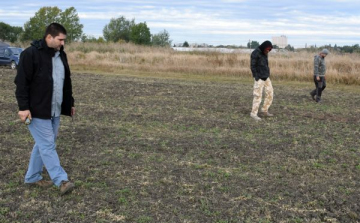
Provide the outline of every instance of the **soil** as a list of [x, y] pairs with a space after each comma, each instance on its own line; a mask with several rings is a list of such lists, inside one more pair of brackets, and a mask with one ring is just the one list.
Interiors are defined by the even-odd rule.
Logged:
[[[63, 167], [77, 187], [70, 193], [61, 197], [58, 187], [43, 189], [24, 185], [24, 178], [33, 144], [33, 140], [26, 126], [18, 121], [14, 79], [16, 71], [0, 67], [0, 163], [0, 222], [193, 222], [229, 223], [234, 222], [360, 222], [360, 113], [358, 92], [345, 87], [328, 86], [324, 92], [321, 104], [314, 103], [309, 94], [314, 84], [289, 84], [273, 82], [275, 95], [270, 111], [276, 115], [256, 123], [249, 115], [252, 102], [252, 81], [206, 81], [134, 76], [74, 73], [72, 77], [77, 113], [74, 120], [63, 116], [56, 146]], [[43, 178], [50, 179], [45, 168]]]

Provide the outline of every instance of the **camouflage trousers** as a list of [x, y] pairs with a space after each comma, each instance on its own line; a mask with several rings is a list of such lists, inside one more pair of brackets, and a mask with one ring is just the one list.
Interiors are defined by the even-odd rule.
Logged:
[[268, 110], [272, 103], [273, 99], [273, 89], [272, 84], [270, 78], [267, 78], [266, 81], [264, 81], [260, 79], [254, 83], [253, 96], [254, 96], [252, 110], [251, 115], [257, 115], [261, 102], [263, 93], [263, 89], [265, 89], [265, 98], [262, 109], [260, 110], [263, 112], [268, 112]]

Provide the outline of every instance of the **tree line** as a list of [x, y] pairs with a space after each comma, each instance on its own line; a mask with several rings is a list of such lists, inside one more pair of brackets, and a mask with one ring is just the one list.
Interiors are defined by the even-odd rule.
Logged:
[[[13, 42], [20, 41], [24, 42], [42, 38], [46, 27], [53, 22], [61, 23], [67, 30], [67, 42], [79, 41], [86, 42], [96, 42], [100, 43], [105, 42], [130, 42], [142, 45], [150, 45], [166, 47], [171, 46], [170, 34], [165, 29], [157, 34], [151, 34], [146, 22], [143, 22], [136, 24], [135, 19], [129, 20], [122, 16], [118, 18], [112, 18], [108, 24], [103, 29], [103, 37], [96, 37], [84, 34], [82, 30], [84, 26], [80, 24], [80, 20], [76, 10], [74, 7], [67, 8], [63, 11], [57, 7], [42, 7], [24, 25], [24, 28], [10, 25], [0, 21], [0, 40], [4, 41]], [[340, 47], [335, 44], [334, 46], [328, 45], [320, 47], [312, 46], [299, 50], [315, 51], [319, 48], [327, 48], [333, 51], [345, 53], [360, 53], [359, 43], [352, 46], [347, 45]], [[254, 49], [260, 45], [258, 41], [248, 41], [247, 48]], [[295, 51], [294, 47], [289, 44], [285, 49], [291, 51]], [[185, 41], [182, 47], [189, 47], [189, 43]], [[278, 48], [275, 44], [273, 48], [277, 49]]]
[[305, 48], [302, 50], [305, 50], [309, 52], [315, 52], [320, 50], [321, 49], [325, 48], [333, 52], [346, 53], [360, 53], [360, 48], [359, 44], [355, 44], [351, 46], [347, 45], [341, 46], [337, 46], [336, 44], [332, 46], [331, 44], [327, 45], [326, 45], [318, 47], [316, 45]]
[[[317, 47], [316, 45], [304, 48], [298, 49], [295, 50], [295, 48], [289, 44], [283, 49], [290, 51], [299, 51], [316, 52], [324, 48], [325, 48], [332, 51], [332, 52], [347, 53], [360, 53], [360, 48], [359, 44], [357, 44], [350, 46], [346, 45], [342, 46], [337, 46], [336, 43], [333, 47], [331, 44]], [[257, 48], [261, 44], [257, 41], [249, 41], [247, 45], [247, 48], [253, 49]], [[273, 45], [273, 48], [276, 49], [280, 49], [277, 45]]]
[[0, 21], [0, 40], [14, 43], [17, 41], [29, 41], [43, 38], [44, 31], [49, 24], [54, 22], [62, 24], [67, 29], [67, 42], [79, 41], [86, 42], [130, 42], [141, 45], [152, 45], [166, 47], [171, 45], [170, 34], [165, 29], [157, 34], [151, 34], [146, 22], [143, 22], [136, 24], [135, 19], [129, 20], [122, 16], [118, 18], [112, 18], [108, 24], [103, 29], [103, 37], [96, 38], [90, 35], [83, 34], [83, 26], [80, 22], [76, 9], [73, 7], [68, 8], [63, 11], [57, 7], [42, 7], [24, 25], [24, 28], [10, 25]]

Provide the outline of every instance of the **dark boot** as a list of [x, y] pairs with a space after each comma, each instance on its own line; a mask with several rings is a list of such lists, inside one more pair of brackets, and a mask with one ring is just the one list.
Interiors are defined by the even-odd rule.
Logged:
[[316, 90], [314, 90], [310, 92], [310, 94], [313, 100], [316, 101]]
[[61, 195], [62, 195], [71, 191], [72, 191], [75, 186], [75, 184], [69, 181], [62, 181], [61, 186], [60, 184], [60, 189]]
[[53, 186], [53, 182], [52, 181], [40, 180], [39, 181], [32, 183], [26, 183], [27, 185], [32, 186], [36, 186], [42, 188], [48, 188]]

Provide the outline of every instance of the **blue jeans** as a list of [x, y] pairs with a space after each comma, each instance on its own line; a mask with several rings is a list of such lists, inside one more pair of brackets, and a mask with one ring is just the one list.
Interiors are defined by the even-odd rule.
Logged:
[[55, 143], [58, 132], [60, 121], [60, 117], [54, 117], [50, 119], [45, 119], [33, 118], [30, 125], [28, 127], [33, 138], [35, 142], [31, 155], [27, 172], [25, 176], [25, 183], [33, 183], [42, 180], [42, 176], [43, 166], [47, 169], [51, 179], [56, 186], [60, 186], [62, 181], [68, 181], [68, 177], [67, 174], [61, 166], [59, 158], [56, 149], [56, 145]]

